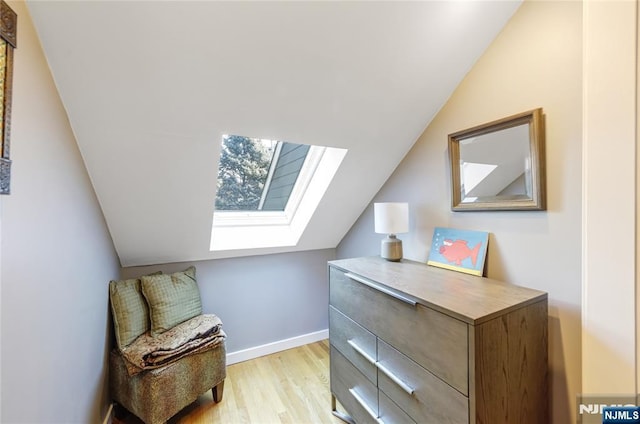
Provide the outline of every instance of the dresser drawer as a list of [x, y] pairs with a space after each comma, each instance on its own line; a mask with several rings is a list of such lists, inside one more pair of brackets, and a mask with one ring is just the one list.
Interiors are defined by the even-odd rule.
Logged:
[[419, 423], [457, 424], [469, 422], [469, 405], [468, 398], [381, 340], [378, 340], [378, 360], [379, 366], [378, 385], [380, 389], [414, 420]]
[[396, 348], [462, 393], [468, 396], [468, 331], [466, 323], [419, 304], [413, 305], [407, 303], [362, 282], [371, 283], [375, 286], [382, 286], [355, 275], [357, 281], [338, 269], [330, 266], [330, 304], [361, 325]]
[[417, 423], [413, 420], [389, 398], [383, 393], [379, 390], [379, 406], [380, 420], [385, 424], [415, 424]]
[[335, 347], [331, 346], [330, 351], [330, 372], [331, 378], [330, 383], [331, 391], [342, 405], [349, 413], [356, 423], [377, 423], [378, 409], [378, 389], [345, 358]]
[[338, 350], [361, 372], [375, 385], [377, 385], [377, 370], [375, 366], [377, 348], [376, 345], [376, 336], [365, 329], [344, 315], [330, 305], [329, 312], [329, 321], [330, 343]]

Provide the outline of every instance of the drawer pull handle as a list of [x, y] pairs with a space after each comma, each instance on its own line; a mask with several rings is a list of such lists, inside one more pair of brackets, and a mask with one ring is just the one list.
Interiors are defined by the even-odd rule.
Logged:
[[347, 342], [352, 348], [362, 356], [369, 362], [372, 364], [376, 364], [376, 360], [371, 357], [364, 349], [357, 345], [357, 343], [352, 339], [348, 339]]
[[354, 398], [361, 406], [376, 422], [380, 424], [384, 424], [384, 422], [379, 418], [378, 414], [374, 412], [360, 396], [355, 390], [355, 389], [352, 388], [348, 390]]
[[376, 362], [376, 367], [408, 394], [413, 396], [415, 389], [410, 386], [394, 374], [394, 373], [379, 362]]
[[345, 273], [345, 276], [349, 278], [381, 292], [397, 299], [412, 306], [416, 306], [417, 302], [411, 299], [393, 291], [374, 283], [359, 276], [351, 273]]

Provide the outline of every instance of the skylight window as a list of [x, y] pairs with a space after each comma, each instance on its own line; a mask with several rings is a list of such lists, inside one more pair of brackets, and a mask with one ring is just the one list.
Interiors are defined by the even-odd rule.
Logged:
[[279, 141], [259, 139], [233, 135], [224, 135], [222, 142], [217, 184], [217, 192], [215, 206], [217, 211], [284, 211], [311, 146]]
[[232, 135], [222, 137], [211, 242], [211, 250], [228, 250], [292, 246], [296, 245], [346, 153], [346, 149], [341, 149]]

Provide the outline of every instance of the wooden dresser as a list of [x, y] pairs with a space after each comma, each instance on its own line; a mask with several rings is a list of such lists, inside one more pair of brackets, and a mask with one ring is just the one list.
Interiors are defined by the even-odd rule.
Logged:
[[[331, 392], [334, 413], [345, 420], [360, 423], [417, 423], [421, 424], [470, 423], [493, 424], [548, 423], [547, 293], [492, 280], [441, 269], [410, 261], [390, 262], [375, 257], [329, 261], [330, 294], [329, 311]], [[345, 410], [346, 414], [336, 409], [336, 398]]]

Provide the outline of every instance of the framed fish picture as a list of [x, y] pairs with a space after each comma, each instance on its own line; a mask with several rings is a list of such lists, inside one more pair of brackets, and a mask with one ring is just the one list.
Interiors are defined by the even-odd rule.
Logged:
[[430, 252], [427, 264], [433, 266], [479, 276], [483, 276], [487, 249], [489, 232], [485, 232], [436, 227], [434, 231]]

